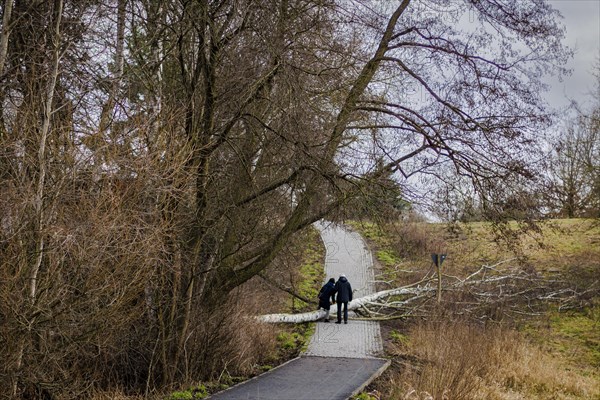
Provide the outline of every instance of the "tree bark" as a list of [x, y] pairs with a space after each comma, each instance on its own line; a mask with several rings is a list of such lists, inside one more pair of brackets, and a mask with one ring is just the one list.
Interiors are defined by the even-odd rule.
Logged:
[[0, 33], [0, 80], [4, 73], [4, 69], [6, 61], [8, 50], [8, 42], [10, 34], [12, 29], [11, 25], [12, 7], [13, 9], [14, 0], [5, 0], [3, 17], [2, 20], [2, 29]]

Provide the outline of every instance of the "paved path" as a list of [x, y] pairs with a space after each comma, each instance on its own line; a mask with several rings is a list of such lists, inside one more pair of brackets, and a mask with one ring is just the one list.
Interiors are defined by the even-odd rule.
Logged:
[[345, 358], [306, 357], [300, 357], [257, 377], [210, 397], [211, 400], [336, 400], [348, 399], [387, 367], [387, 360], [373, 358], [369, 359]]
[[[355, 298], [375, 293], [373, 264], [371, 254], [361, 236], [340, 226], [318, 224], [317, 227], [320, 231], [326, 250], [325, 270], [327, 279], [332, 277], [337, 280], [341, 274], [345, 274], [352, 286]], [[335, 357], [368, 358], [380, 355], [383, 350], [379, 323], [370, 321], [352, 321], [353, 312], [349, 312], [349, 325], [319, 322], [316, 325], [316, 330], [305, 354], [312, 356]], [[334, 304], [331, 311], [335, 315], [337, 310]]]
[[[388, 367], [390, 361], [376, 357], [383, 352], [379, 323], [368, 321], [353, 321], [351, 311], [348, 325], [318, 322], [313, 336], [304, 355], [257, 377], [214, 395], [209, 399], [218, 400], [344, 400], [357, 393]], [[326, 248], [326, 279], [333, 277], [337, 280], [340, 274], [345, 274], [352, 285], [355, 299], [374, 292], [375, 288], [373, 282], [374, 278], [371, 254], [360, 236], [340, 226], [322, 223], [316, 225], [320, 232]], [[335, 315], [335, 306], [331, 313]]]

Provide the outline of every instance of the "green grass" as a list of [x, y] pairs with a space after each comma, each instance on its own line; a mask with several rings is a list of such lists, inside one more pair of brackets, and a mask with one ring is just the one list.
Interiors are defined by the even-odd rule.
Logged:
[[323, 264], [319, 261], [310, 260], [301, 266], [300, 271], [302, 278], [299, 287], [299, 294], [306, 298], [313, 299], [317, 297], [319, 290], [324, 278], [324, 269]]
[[[495, 240], [490, 224], [484, 223], [474, 223], [463, 226], [463, 236], [454, 238], [449, 237], [445, 238], [449, 244], [451, 256], [458, 262], [464, 264], [476, 264], [484, 261], [495, 262], [514, 257], [517, 252], [539, 271], [546, 271], [580, 263], [584, 264], [589, 260], [598, 260], [600, 256], [600, 225], [593, 220], [579, 219], [567, 220], [563, 219], [550, 221], [540, 224], [541, 232], [532, 231], [521, 234], [516, 247], [511, 249], [503, 243]], [[511, 228], [516, 229], [516, 224], [512, 224]]]
[[179, 391], [171, 393], [166, 399], [169, 400], [188, 400], [203, 399], [207, 397], [208, 393], [207, 389], [203, 384], [198, 386], [194, 387], [184, 391]]
[[[462, 270], [475, 268], [485, 264], [490, 265], [506, 260], [518, 257], [520, 261], [541, 272], [556, 271], [572, 266], [579, 266], [583, 268], [591, 264], [600, 262], [600, 225], [597, 221], [588, 219], [561, 219], [538, 223], [539, 230], [522, 230], [518, 223], [513, 222], [506, 225], [517, 235], [511, 244], [495, 234], [492, 224], [486, 222], [458, 223], [452, 225], [442, 224], [413, 223], [409, 229], [404, 222], [382, 226], [374, 223], [350, 221], [346, 223], [368, 240], [375, 253], [377, 259], [387, 268], [404, 263], [416, 264], [424, 266], [429, 264], [428, 254], [442, 249], [449, 256], [444, 264], [445, 268]], [[427, 248], [417, 249], [408, 249], [417, 251], [407, 251], [407, 247], [422, 244], [410, 242], [410, 232], [420, 232], [428, 241]]]
[[284, 331], [279, 333], [276, 340], [280, 343], [280, 347], [287, 350], [296, 348], [300, 345], [304, 343], [304, 339], [302, 335], [296, 332], [290, 332]]
[[600, 304], [568, 312], [551, 311], [544, 317], [531, 321], [521, 328], [526, 337], [552, 355], [563, 361], [566, 370], [584, 377], [591, 377], [600, 383]]
[[305, 351], [311, 338], [315, 331], [315, 323], [303, 323], [301, 324], [296, 324], [282, 331], [278, 334], [276, 339], [279, 344], [279, 349], [280, 357], [289, 359], [296, 356], [302, 352]]
[[[316, 299], [325, 278], [324, 264], [325, 248], [321, 240], [319, 232], [313, 228], [309, 228], [306, 233], [307, 237], [305, 242], [306, 244], [302, 252], [302, 263], [299, 269], [299, 281], [297, 285], [298, 294], [307, 299]], [[282, 358], [290, 358], [295, 356], [305, 350], [315, 330], [315, 323], [304, 323], [285, 328], [277, 337], [279, 344], [279, 352]], [[305, 302], [291, 296], [288, 300], [288, 308], [290, 312], [300, 312], [314, 309], [316, 306]]]
[[366, 238], [374, 252], [376, 258], [381, 264], [383, 273], [387, 275], [389, 280], [389, 278], [395, 278], [395, 268], [402, 263], [403, 259], [399, 255], [397, 251], [393, 248], [392, 241], [389, 234], [384, 231], [379, 225], [368, 222], [361, 222], [351, 221], [346, 223], [365, 238]]
[[408, 344], [410, 338], [406, 335], [401, 333], [396, 330], [391, 330], [389, 334], [391, 340], [395, 343], [404, 345]]
[[583, 310], [578, 312], [562, 313], [554, 313], [550, 319], [550, 332], [551, 338], [550, 342], [567, 358], [573, 362], [591, 366], [596, 368], [600, 368], [600, 305], [592, 308]]
[[401, 262], [401, 258], [396, 254], [394, 250], [390, 249], [384, 249], [376, 251], [376, 258], [386, 267], [393, 267]]
[[365, 238], [372, 242], [379, 247], [384, 247], [388, 246], [390, 241], [388, 237], [378, 224], [372, 223], [370, 222], [348, 221], [345, 223], [353, 229], [357, 231]]
[[301, 353], [306, 351], [311, 338], [314, 334], [316, 329], [316, 324], [314, 323], [307, 323], [304, 328], [303, 337], [304, 335], [304, 340], [300, 348]]

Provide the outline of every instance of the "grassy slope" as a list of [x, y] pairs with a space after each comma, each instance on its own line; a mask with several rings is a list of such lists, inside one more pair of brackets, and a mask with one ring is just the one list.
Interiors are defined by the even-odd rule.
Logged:
[[[573, 219], [574, 220], [555, 220], [542, 225], [542, 233], [534, 233], [523, 236], [518, 249], [524, 257], [521, 262], [526, 266], [546, 275], [570, 280], [575, 287], [582, 288], [587, 287], [600, 279], [600, 226], [597, 221]], [[560, 357], [573, 367], [581, 370], [584, 374], [597, 372], [600, 368], [600, 299], [594, 298], [581, 309], [560, 312], [557, 305], [551, 305], [547, 314], [521, 327], [529, 338], [543, 346], [547, 351]], [[487, 224], [478, 223], [469, 225], [471, 231], [466, 234], [466, 240], [454, 239], [448, 240], [449, 252], [452, 256], [449, 260], [457, 270], [465, 265], [478, 265], [484, 262], [493, 264], [515, 256], [515, 253], [494, 241]]]
[[[375, 387], [394, 398], [420, 399], [426, 393], [444, 394], [444, 385], [454, 388], [450, 398], [545, 399], [596, 399], [600, 397], [600, 299], [590, 297], [579, 309], [559, 312], [558, 307], [550, 305], [546, 314], [513, 325], [518, 331], [505, 326], [477, 329], [460, 322], [445, 320], [423, 323], [406, 322], [384, 324], [387, 347], [395, 362], [390, 372], [376, 382]], [[496, 240], [489, 224], [477, 223], [451, 227], [439, 224], [417, 224], [388, 226], [382, 229], [372, 224], [353, 224], [373, 245], [380, 268], [380, 278], [398, 286], [414, 278], [408, 270], [421, 271], [430, 268], [429, 252], [448, 253], [444, 268], [446, 273], [462, 275], [484, 264], [491, 265], [506, 260], [542, 274], [569, 280], [577, 287], [587, 287], [600, 278], [600, 227], [597, 222], [586, 220], [555, 220], [542, 226], [541, 232], [525, 234], [519, 237], [512, 249], [505, 242]], [[477, 342], [479, 357], [464, 357]], [[458, 370], [453, 377], [451, 365]], [[479, 371], [470, 375], [469, 368]], [[448, 332], [461, 332], [457, 336]], [[432, 367], [439, 362], [439, 369]]]

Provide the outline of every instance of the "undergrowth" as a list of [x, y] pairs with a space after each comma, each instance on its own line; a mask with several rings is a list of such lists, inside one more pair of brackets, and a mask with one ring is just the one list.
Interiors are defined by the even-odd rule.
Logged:
[[[202, 399], [213, 393], [224, 389], [271, 369], [280, 364], [299, 355], [306, 348], [315, 328], [314, 323], [287, 325], [283, 324], [275, 325], [257, 323], [247, 318], [237, 319], [235, 326], [236, 332], [244, 332], [245, 339], [235, 350], [239, 357], [211, 381], [192, 382], [187, 389], [170, 392], [160, 399], [173, 400]], [[294, 245], [283, 252], [283, 256], [266, 271], [269, 281], [256, 277], [245, 284], [239, 291], [245, 295], [243, 301], [239, 306], [246, 316], [274, 312], [296, 312], [313, 308], [314, 304], [309, 304], [275, 287], [270, 282], [278, 282], [283, 286], [291, 287], [295, 292], [307, 299], [315, 299], [324, 279], [324, 248], [318, 231], [312, 227], [300, 233]]]

